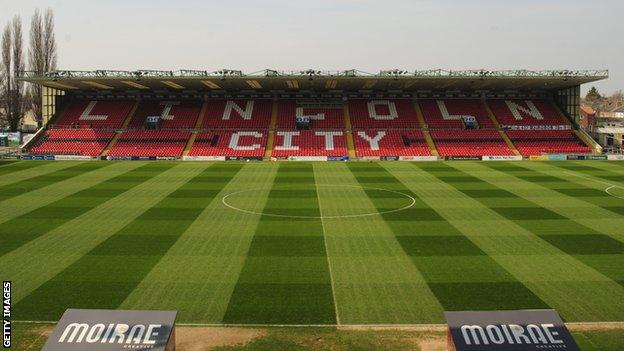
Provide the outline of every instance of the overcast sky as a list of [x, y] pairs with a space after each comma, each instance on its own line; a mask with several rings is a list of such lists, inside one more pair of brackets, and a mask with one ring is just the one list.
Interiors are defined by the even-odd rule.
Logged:
[[618, 89], [624, 89], [624, 0], [496, 0], [479, 1], [459, 0], [306, 0], [227, 1], [173, 0], [0, 0], [0, 24], [4, 24], [15, 14], [21, 15], [26, 27], [35, 8], [52, 8], [56, 16], [59, 68], [75, 70], [114, 69], [126, 70], [141, 69], [194, 69], [217, 70], [223, 68], [239, 69], [248, 73], [268, 68], [282, 70], [312, 68], [326, 70], [358, 69], [374, 73], [382, 69], [400, 68], [408, 70], [438, 68], [449, 69], [610, 69], [610, 79], [596, 84], [601, 91], [609, 94]]

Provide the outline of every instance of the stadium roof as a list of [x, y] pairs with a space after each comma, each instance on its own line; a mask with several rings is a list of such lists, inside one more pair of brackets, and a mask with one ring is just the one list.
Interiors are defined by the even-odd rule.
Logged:
[[507, 71], [465, 70], [458, 71], [436, 70], [406, 71], [397, 69], [382, 71], [376, 74], [356, 70], [336, 71], [320, 71], [316, 70], [286, 71], [266, 70], [246, 74], [238, 70], [223, 69], [214, 72], [193, 70], [165, 71], [148, 70], [126, 71], [99, 70], [93, 71], [54, 71], [39, 75], [26, 71], [20, 80], [62, 90], [126, 90], [215, 91], [335, 91], [423, 91], [456, 90], [468, 91], [481, 90], [528, 90], [543, 89], [547, 90], [565, 88], [608, 78], [608, 70], [552, 70], [546, 71], [512, 70]]

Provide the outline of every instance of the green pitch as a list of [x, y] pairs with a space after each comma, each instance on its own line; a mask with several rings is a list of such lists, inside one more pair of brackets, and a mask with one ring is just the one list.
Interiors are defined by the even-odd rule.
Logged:
[[295, 163], [43, 162], [0, 162], [0, 277], [13, 282], [13, 320], [56, 321], [66, 308], [173, 309], [179, 311], [178, 322], [210, 324], [398, 324], [443, 323], [443, 310], [556, 308], [566, 321], [624, 321], [624, 163], [592, 161], [578, 162]]

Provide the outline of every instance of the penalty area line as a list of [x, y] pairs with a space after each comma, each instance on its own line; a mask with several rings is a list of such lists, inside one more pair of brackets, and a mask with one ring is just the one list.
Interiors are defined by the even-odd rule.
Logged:
[[578, 177], [598, 183], [609, 186], [603, 190], [604, 192], [613, 197], [621, 199], [624, 199], [624, 197], [613, 194], [608, 191], [614, 188], [624, 188], [624, 186], [622, 186], [614, 184], [604, 181], [596, 179], [582, 175], [577, 174], [573, 172], [564, 171], [563, 173], [571, 175]]

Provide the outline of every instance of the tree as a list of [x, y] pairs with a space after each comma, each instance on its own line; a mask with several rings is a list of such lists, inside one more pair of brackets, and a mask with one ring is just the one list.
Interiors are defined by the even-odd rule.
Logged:
[[12, 116], [12, 99], [10, 98], [12, 90], [11, 67], [11, 46], [12, 36], [10, 24], [7, 24], [4, 29], [2, 34], [1, 51], [1, 58], [2, 86], [0, 89], [0, 110], [2, 110], [3, 118], [4, 122], [8, 124], [9, 116]]
[[22, 24], [20, 16], [16, 16], [13, 20], [12, 25], [12, 70], [12, 92], [10, 96], [12, 100], [11, 105], [11, 113], [8, 117], [8, 123], [11, 131], [17, 131], [21, 122], [25, 108], [24, 89], [23, 90], [24, 83], [16, 79], [24, 74], [25, 68], [23, 57], [23, 45]]
[[[51, 9], [47, 9], [43, 17], [37, 8], [31, 19], [30, 45], [29, 52], [29, 69], [38, 75], [42, 75], [47, 72], [55, 70], [57, 61], [57, 49], [54, 31], [54, 16]], [[29, 94], [30, 106], [37, 122], [39, 127], [41, 127], [42, 121], [42, 91], [41, 86], [33, 84], [29, 86]]]
[[23, 74], [25, 65], [23, 59], [23, 41], [21, 20], [19, 16], [15, 16], [11, 22], [5, 26], [2, 36], [1, 51], [2, 88], [0, 90], [0, 108], [3, 112], [5, 121], [11, 131], [17, 131], [23, 116], [25, 99], [24, 98], [23, 83], [16, 79]]
[[586, 99], [589, 101], [593, 101], [597, 100], [601, 98], [601, 96], [596, 87], [594, 86], [592, 86], [586, 95]]

